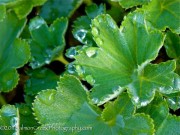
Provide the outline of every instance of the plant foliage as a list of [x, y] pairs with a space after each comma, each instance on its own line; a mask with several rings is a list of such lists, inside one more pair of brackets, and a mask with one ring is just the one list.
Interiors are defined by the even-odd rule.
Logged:
[[84, 0], [32, 0], [27, 2], [27, 0], [0, 0], [0, 106], [0, 134], [5, 135], [47, 135], [51, 134], [56, 135], [155, 135], [180, 135], [180, 118], [179, 114], [180, 106], [180, 25], [180, 0]]

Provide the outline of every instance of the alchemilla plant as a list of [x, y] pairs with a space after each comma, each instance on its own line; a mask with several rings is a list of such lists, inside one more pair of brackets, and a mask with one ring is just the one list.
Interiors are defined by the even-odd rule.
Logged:
[[180, 0], [0, 0], [0, 103], [1, 107], [0, 112], [0, 134], [3, 135], [68, 135], [180, 135], [180, 58]]

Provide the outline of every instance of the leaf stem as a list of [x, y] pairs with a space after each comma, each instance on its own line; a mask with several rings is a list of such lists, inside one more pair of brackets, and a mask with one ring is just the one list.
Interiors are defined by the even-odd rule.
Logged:
[[63, 55], [61, 55], [54, 60], [57, 60], [64, 64], [65, 65], [69, 64], [69, 62], [65, 59]]
[[1, 106], [7, 104], [5, 99], [4, 98], [0, 92], [0, 104]]

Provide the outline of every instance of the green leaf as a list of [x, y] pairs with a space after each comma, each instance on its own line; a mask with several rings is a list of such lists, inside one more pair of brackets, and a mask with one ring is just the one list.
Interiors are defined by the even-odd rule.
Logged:
[[46, 68], [42, 68], [44, 69], [39, 69], [28, 71], [27, 74], [29, 75], [29, 79], [26, 82], [25, 86], [25, 90], [26, 94], [31, 95], [35, 95], [42, 90], [48, 89], [52, 89], [56, 88], [57, 84], [57, 82], [59, 79], [59, 78], [55, 73], [50, 70]]
[[149, 114], [150, 116], [154, 121], [156, 131], [156, 135], [168, 135], [172, 134], [175, 135], [179, 135], [180, 133], [179, 124], [180, 126], [180, 117], [174, 116], [173, 116], [170, 114], [169, 113], [168, 107], [166, 102], [162, 97], [160, 94], [157, 94], [154, 100], [147, 106], [138, 110], [138, 112], [143, 112]]
[[24, 41], [20, 39], [17, 38], [21, 32], [23, 28], [26, 21], [25, 20], [25, 19], [20, 20], [12, 13], [7, 13], [6, 18], [2, 19], [4, 20], [0, 22], [0, 29], [1, 27], [0, 36], [0, 43], [1, 47], [0, 52], [0, 77], [1, 75], [0, 82], [0, 90], [4, 92], [7, 92], [11, 90], [16, 86], [18, 82], [19, 76], [16, 70], [16, 68], [19, 68], [23, 66], [29, 60], [30, 54], [30, 50], [28, 44]]
[[[35, 115], [39, 121], [42, 125], [37, 129], [36, 134], [40, 135], [42, 134], [46, 135], [47, 134], [52, 134], [56, 135], [65, 134], [77, 134], [82, 135], [86, 134], [88, 135], [97, 134], [119, 135], [121, 129], [122, 133], [126, 132], [130, 133], [128, 134], [140, 132], [141, 133], [145, 133], [149, 135], [154, 132], [152, 122], [150, 118], [146, 115], [142, 114], [138, 114], [131, 116], [134, 111], [134, 107], [127, 95], [123, 95], [115, 102], [115, 106], [113, 109], [117, 112], [112, 115], [110, 110], [112, 106], [108, 106], [101, 116], [101, 111], [98, 110], [97, 107], [91, 105], [88, 101], [86, 93], [86, 90], [76, 78], [72, 76], [67, 75], [60, 79], [59, 85], [57, 91], [53, 90], [47, 90], [39, 93], [35, 100], [33, 105], [34, 109]], [[141, 122], [142, 124], [136, 126], [136, 132], [135, 130], [129, 122]], [[123, 103], [127, 103], [133, 107], [126, 109]], [[49, 130], [43, 131], [42, 128], [49, 128]], [[108, 122], [109, 121], [114, 121], [114, 123]], [[108, 116], [108, 120], [104, 117]]]
[[168, 93], [172, 93], [174, 90], [173, 88], [174, 84], [174, 80], [175, 75], [173, 72], [173, 71], [175, 68], [175, 62], [173, 61], [167, 61], [169, 62], [165, 62], [155, 65], [157, 64], [148, 64], [143, 70], [138, 73], [137, 74], [132, 83], [128, 85], [129, 92], [132, 98], [132, 100], [138, 107], [143, 106], [145, 106], [153, 99], [155, 92], [156, 89], [159, 88], [157, 91], [168, 94]]
[[176, 67], [176, 71], [180, 76], [180, 39], [179, 35], [175, 34], [171, 32], [167, 32], [167, 36], [166, 37], [164, 47], [165, 45], [166, 51], [167, 53], [170, 58], [172, 58], [176, 59], [177, 64]]
[[76, 9], [80, 6], [83, 1], [84, 0], [66, 0], [68, 1], [62, 0], [48, 0], [42, 7], [40, 12], [40, 16], [42, 16], [48, 23], [52, 23], [53, 21], [54, 20], [61, 17], [70, 17]]
[[22, 103], [23, 104], [17, 104], [16, 106], [19, 110], [19, 114], [21, 119], [20, 120], [20, 125], [19, 123], [20, 129], [20, 134], [25, 135], [34, 135], [34, 133], [36, 129], [39, 125], [35, 119], [34, 114], [33, 116], [32, 111], [31, 106], [30, 106], [26, 104]]
[[64, 38], [65, 32], [67, 28], [68, 22], [66, 18], [59, 18], [54, 21], [52, 25], [48, 28], [48, 26], [44, 20], [40, 17], [35, 17], [35, 18], [31, 20], [29, 27], [30, 35], [31, 33], [32, 40], [30, 40], [30, 45], [32, 53], [32, 57], [30, 65], [33, 69], [36, 68], [40, 67], [46, 64], [48, 64], [53, 60], [59, 56], [61, 56], [65, 46], [65, 40]]
[[8, 10], [9, 9], [14, 10], [17, 15], [19, 19], [25, 18], [31, 11], [33, 8], [33, 7], [42, 5], [43, 4], [48, 0], [32, 0], [27, 2], [27, 0], [5, 0], [4, 2], [4, 0], [0, 2], [0, 4], [5, 4]]
[[5, 135], [15, 134], [19, 134], [20, 130], [19, 129], [19, 124], [20, 120], [19, 113], [18, 109], [14, 108], [16, 107], [12, 105], [5, 105], [1, 108], [0, 113], [0, 128], [1, 126], [0, 134]]
[[95, 4], [93, 4], [89, 6], [85, 9], [87, 16], [82, 16], [78, 18], [74, 21], [73, 27], [73, 31], [72, 31], [74, 36], [77, 40], [83, 44], [91, 45], [95, 45], [96, 46], [94, 42], [92, 37], [90, 23], [91, 25], [91, 19], [93, 19], [98, 15], [105, 13], [105, 5], [102, 4], [98, 6]]
[[[91, 75], [95, 83], [94, 84], [92, 90], [91, 96], [94, 103], [100, 105], [112, 99], [118, 95], [125, 89], [122, 88], [128, 88], [128, 91], [131, 96], [134, 103], [139, 107], [145, 105], [150, 102], [153, 98], [154, 92], [157, 88], [161, 87], [161, 92], [165, 93], [172, 92], [173, 83], [174, 75], [173, 71], [175, 68], [175, 62], [171, 61], [155, 65], [148, 63], [157, 57], [159, 49], [161, 48], [164, 40], [164, 37], [162, 33], [155, 29], [147, 22], [145, 20], [142, 12], [135, 12], [132, 14], [128, 15], [126, 19], [123, 21], [122, 25], [119, 30], [116, 24], [109, 15], [100, 15], [92, 21], [92, 32], [95, 41], [99, 47], [93, 47], [85, 48], [84, 51], [80, 51], [79, 55], [75, 56], [75, 68], [78, 73], [82, 78], [86, 79], [86, 76]], [[161, 74], [165, 72], [165, 75]]]
[[178, 34], [180, 34], [180, 24], [179, 22], [180, 18], [180, 14], [179, 9], [180, 1], [178, 0], [152, 0], [148, 5], [143, 7], [144, 13], [145, 11], [146, 19], [149, 21], [157, 28], [161, 30], [166, 30], [164, 29], [169, 28], [174, 32]]
[[[34, 109], [35, 115], [40, 122], [40, 123], [45, 124], [55, 123], [59, 123], [63, 124], [68, 121], [69, 117], [75, 112], [80, 109], [83, 103], [87, 101], [85, 90], [84, 88], [76, 78], [71, 76], [66, 76], [62, 78], [61, 78], [59, 83], [58, 84], [57, 91], [55, 90], [48, 90], [40, 92], [36, 98], [34, 102]], [[74, 105], [71, 104], [73, 103]]]
[[128, 2], [125, 0], [116, 0], [120, 2], [119, 3], [122, 7], [127, 9], [128, 8], [129, 8], [140, 5], [146, 4], [151, 1], [149, 0], [128, 0]]
[[176, 93], [168, 94], [165, 95], [169, 108], [173, 109], [175, 111], [179, 109], [180, 109], [180, 92]]
[[0, 5], [0, 14], [1, 12], [0, 17], [0, 21], [5, 18], [6, 10], [5, 5]]

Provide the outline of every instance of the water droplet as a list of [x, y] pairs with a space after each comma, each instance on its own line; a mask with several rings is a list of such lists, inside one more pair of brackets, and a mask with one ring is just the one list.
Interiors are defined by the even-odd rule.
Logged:
[[97, 48], [93, 47], [90, 47], [85, 50], [87, 51], [85, 51], [87, 56], [90, 57], [95, 57], [97, 54]]
[[52, 61], [51, 60], [50, 58], [45, 58], [45, 63], [48, 64]]
[[41, 65], [38, 61], [34, 61], [30, 63], [30, 66], [34, 69], [40, 66]]
[[72, 47], [68, 49], [67, 50], [65, 55], [67, 55], [65, 56], [71, 59], [75, 59], [73, 58], [78, 54], [82, 47], [83, 46], [75, 46], [77, 47]]
[[97, 37], [99, 35], [99, 31], [96, 27], [92, 27], [92, 32], [93, 36]]
[[40, 97], [39, 98], [40, 101], [45, 104], [49, 106], [53, 103], [54, 103], [55, 99], [55, 97], [56, 91], [45, 91], [47, 92], [43, 93], [44, 94]]
[[46, 53], [45, 56], [50, 57], [52, 56], [52, 50], [50, 49], [46, 49], [45, 52]]
[[11, 86], [11, 85], [13, 82], [14, 81], [10, 80], [6, 82], [7, 86]]
[[30, 23], [30, 28], [29, 26], [30, 30], [32, 30], [39, 29], [44, 23], [45, 25], [45, 21], [42, 19], [40, 18], [37, 18], [33, 19]]
[[87, 75], [85, 78], [88, 83], [92, 85], [94, 85], [95, 81], [92, 76], [93, 75]]
[[10, 123], [12, 127], [16, 127], [16, 126], [18, 123], [18, 118], [17, 117], [13, 117], [10, 121]]
[[103, 40], [99, 38], [97, 38], [95, 39], [98, 45], [103, 45]]
[[68, 73], [73, 74], [77, 71], [76, 70], [74, 63], [70, 63], [67, 65], [67, 69]]
[[82, 66], [78, 65], [76, 65], [75, 69], [76, 67], [76, 71], [80, 77], [83, 77], [83, 75], [85, 72], [84, 68]]
[[97, 98], [93, 98], [92, 101], [93, 104], [97, 104], [99, 101], [99, 99]]
[[76, 39], [83, 43], [85, 43], [85, 39], [87, 32], [87, 30], [81, 29], [77, 31], [76, 31], [75, 35], [74, 35]]

